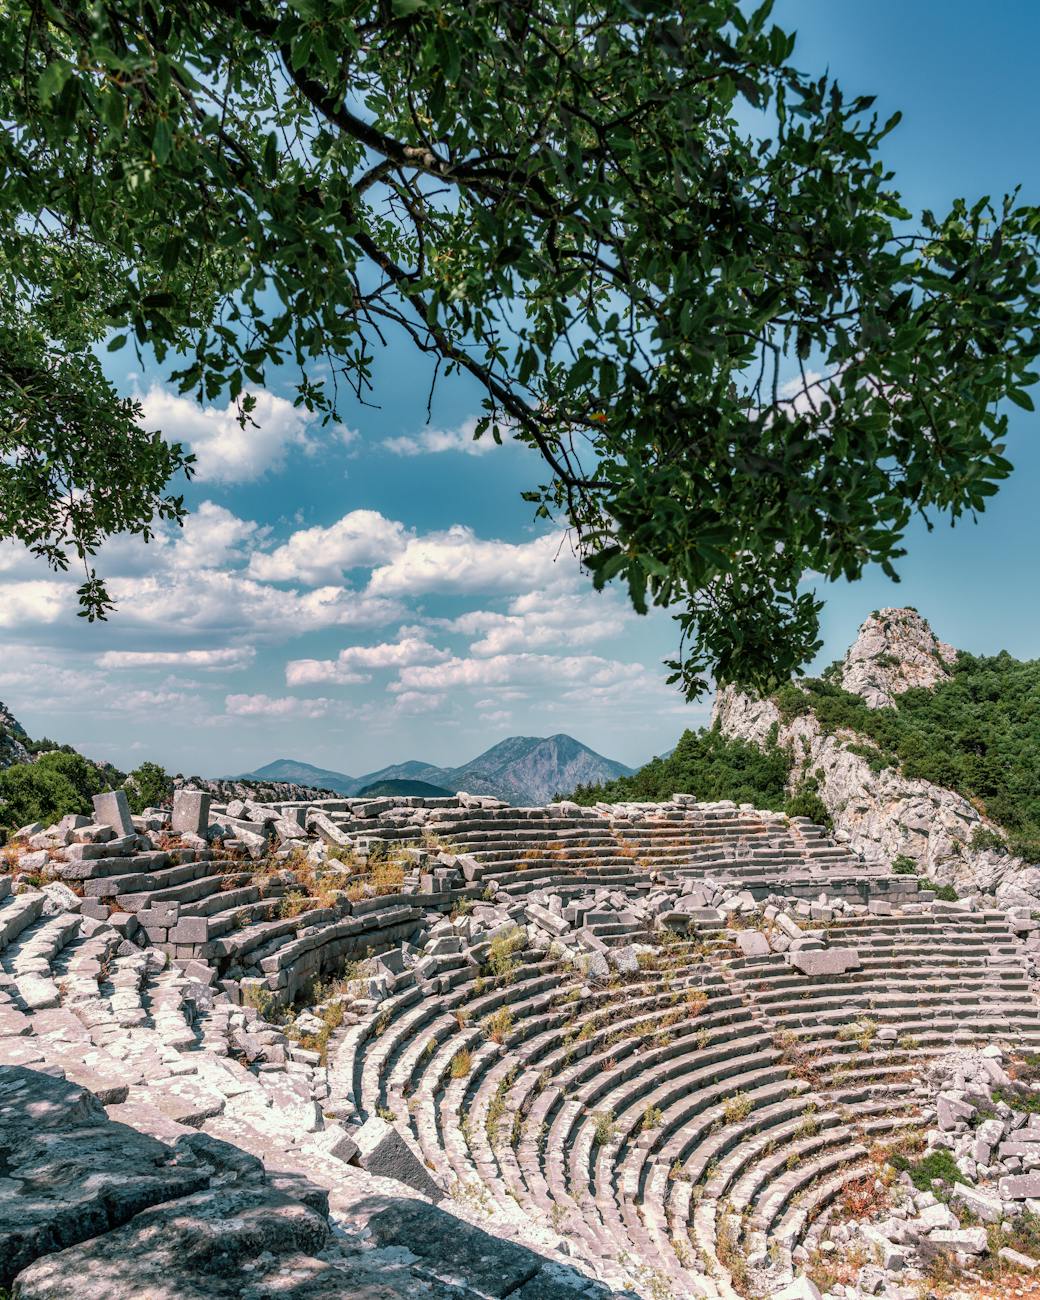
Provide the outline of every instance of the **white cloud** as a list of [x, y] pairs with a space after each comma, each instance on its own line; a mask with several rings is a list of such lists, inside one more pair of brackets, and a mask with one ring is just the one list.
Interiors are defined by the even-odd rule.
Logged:
[[369, 591], [383, 595], [425, 594], [431, 592], [458, 593], [527, 591], [576, 581], [579, 575], [578, 566], [562, 534], [548, 534], [530, 542], [516, 544], [494, 540], [481, 540], [468, 526], [454, 525], [448, 531], [412, 538], [395, 558], [372, 572]]
[[302, 592], [296, 589], [284, 590], [259, 583], [239, 573], [205, 570], [194, 573], [111, 580], [109, 587], [119, 607], [117, 617], [121, 625], [159, 627], [166, 639], [172, 631], [208, 631], [227, 635], [250, 633], [257, 639], [286, 637], [335, 626], [383, 626], [401, 617], [404, 612], [397, 602], [333, 585]]
[[447, 652], [416, 636], [406, 636], [394, 642], [368, 646], [355, 645], [341, 650], [336, 660], [294, 660], [286, 664], [286, 685], [293, 686], [322, 682], [345, 684], [369, 681], [365, 669], [399, 668], [415, 664], [435, 663], [448, 658]]
[[[414, 435], [406, 435], [387, 438], [382, 441], [382, 446], [393, 454], [410, 457], [426, 454], [453, 452], [477, 456], [485, 454], [497, 445], [490, 429], [478, 440], [473, 437], [478, 423], [477, 418], [469, 418], [453, 429], [425, 429]], [[505, 421], [499, 421], [499, 429], [504, 442], [509, 438], [508, 427]]]
[[9, 582], [0, 587], [0, 627], [19, 628], [27, 624], [52, 624], [68, 612], [74, 601], [74, 593], [69, 583], [60, 579]]
[[309, 585], [340, 580], [345, 572], [358, 567], [371, 568], [400, 553], [406, 546], [406, 530], [401, 523], [387, 519], [375, 510], [354, 510], [328, 527], [312, 527], [292, 534], [287, 542], [268, 553], [254, 552], [249, 565], [249, 576], [265, 581], [298, 581]]
[[240, 669], [248, 666], [255, 657], [255, 649], [249, 646], [241, 647], [171, 651], [108, 651], [99, 656], [97, 662], [99, 667], [111, 669], [133, 669], [167, 667], [224, 670]]
[[265, 533], [255, 522], [239, 518], [226, 508], [209, 501], [204, 501], [187, 517], [180, 535], [164, 557], [174, 567], [185, 569], [224, 568], [231, 562], [243, 560], [247, 547]]
[[429, 694], [421, 692], [406, 691], [398, 694], [391, 707], [395, 715], [417, 715], [433, 711], [441, 707], [448, 697], [441, 693]]
[[185, 443], [196, 456], [196, 479], [201, 482], [237, 483], [252, 482], [270, 471], [282, 468], [291, 449], [312, 452], [314, 445], [306, 433], [310, 415], [285, 399], [264, 390], [249, 390], [257, 402], [244, 427], [239, 422], [237, 405], [230, 401], [226, 407], [201, 406], [190, 398], [171, 393], [154, 383], [141, 400], [145, 427], [160, 429], [166, 441]]
[[305, 699], [294, 697], [271, 697], [265, 694], [230, 694], [225, 697], [225, 711], [230, 715], [244, 717], [289, 717], [318, 718], [327, 714], [333, 702], [325, 698]]
[[451, 631], [478, 637], [470, 646], [471, 654], [491, 655], [552, 645], [569, 646], [587, 645], [619, 633], [635, 614], [615, 592], [550, 593], [532, 590], [511, 600], [506, 614], [485, 610], [472, 610], [445, 624]]
[[515, 686], [525, 684], [557, 685], [580, 682], [583, 690], [620, 683], [636, 683], [648, 674], [644, 665], [603, 659], [597, 656], [557, 656], [523, 653], [497, 655], [484, 658], [466, 658], [454, 657], [439, 665], [412, 666], [403, 669], [391, 690], [442, 690], [461, 687]]

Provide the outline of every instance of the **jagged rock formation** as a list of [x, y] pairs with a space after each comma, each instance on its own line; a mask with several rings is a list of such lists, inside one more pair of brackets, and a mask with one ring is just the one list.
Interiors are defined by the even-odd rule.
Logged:
[[0, 701], [0, 770], [17, 763], [29, 762], [30, 758], [26, 745], [29, 739], [24, 729], [7, 707]]
[[[728, 688], [717, 693], [711, 721], [726, 735], [764, 746], [771, 736], [793, 755], [792, 789], [808, 775], [814, 776], [839, 838], [868, 860], [889, 864], [898, 855], [908, 855], [932, 881], [953, 884], [960, 892], [989, 891], [1010, 902], [1040, 900], [1040, 870], [1007, 853], [970, 847], [977, 829], [998, 830], [965, 796], [927, 781], [907, 778], [893, 768], [874, 771], [868, 759], [849, 750], [849, 744], [871, 745], [868, 739], [849, 730], [828, 735], [811, 712], [785, 721], [775, 703]], [[860, 692], [876, 708], [912, 686], [932, 686], [946, 675], [944, 666], [956, 653], [936, 639], [925, 621], [913, 610], [884, 610], [870, 616], [842, 665], [844, 689]]]
[[[996, 1050], [1003, 1061], [1040, 1047], [1036, 999], [1040, 922], [982, 897], [942, 904], [916, 880], [862, 859], [801, 818], [679, 796], [665, 803], [514, 808], [477, 796], [209, 806], [207, 796], [182, 790], [173, 809], [130, 818], [121, 795], [97, 796], [97, 824], [73, 817], [54, 828], [29, 827], [4, 854], [13, 876], [0, 878], [0, 1278], [18, 1300], [50, 1300], [75, 1275], [84, 1297], [356, 1296], [565, 1300], [569, 1297], [695, 1300], [775, 1295], [844, 1228], [842, 1205], [874, 1182], [891, 1143], [936, 1145], [925, 1125], [961, 1137], [926, 1073], [951, 1047]], [[1014, 1176], [1029, 1156], [996, 1145], [971, 1157], [979, 1196], [1008, 1220], [1038, 1189]], [[944, 1250], [949, 1225], [920, 1214], [924, 1249]]]
[[913, 687], [931, 688], [948, 675], [947, 666], [957, 658], [955, 648], [937, 639], [924, 618], [915, 610], [908, 608], [885, 608], [872, 613], [860, 628], [857, 638], [846, 654], [841, 666], [841, 685], [845, 690], [860, 695], [872, 709], [894, 705], [896, 696]]

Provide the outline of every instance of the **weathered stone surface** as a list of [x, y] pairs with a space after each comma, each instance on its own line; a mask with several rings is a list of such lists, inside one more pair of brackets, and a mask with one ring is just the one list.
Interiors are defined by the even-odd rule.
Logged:
[[9, 1286], [17, 1273], [40, 1256], [114, 1228], [148, 1206], [196, 1191], [207, 1179], [198, 1169], [178, 1167], [174, 1153], [147, 1135], [110, 1121], [96, 1097], [82, 1088], [32, 1068], [0, 1068], [0, 1264], [0, 1286]]
[[785, 961], [794, 968], [809, 976], [820, 976], [839, 975], [851, 970], [858, 969], [861, 965], [859, 955], [855, 949], [842, 947], [834, 947], [825, 949], [792, 951], [785, 954]]
[[174, 794], [171, 828], [175, 834], [191, 833], [205, 836], [209, 822], [209, 814], [212, 796], [204, 791], [180, 788]]
[[213, 1297], [241, 1297], [259, 1258], [320, 1251], [328, 1239], [328, 1226], [320, 1214], [267, 1188], [235, 1187], [209, 1189], [145, 1211], [113, 1231], [39, 1260], [18, 1275], [17, 1292], [21, 1300], [69, 1300], [69, 1280], [74, 1277], [76, 1300], [207, 1300]]
[[97, 822], [111, 827], [118, 836], [131, 836], [136, 834], [125, 790], [119, 789], [93, 796], [93, 805]]
[[406, 1200], [380, 1211], [370, 1220], [369, 1227], [379, 1245], [404, 1245], [423, 1260], [428, 1268], [441, 1280], [471, 1287], [480, 1295], [497, 1298], [510, 1295], [539, 1274], [540, 1260], [533, 1253], [511, 1242], [494, 1238], [429, 1205], [413, 1200]]
[[377, 1116], [372, 1116], [351, 1136], [358, 1150], [353, 1162], [368, 1172], [396, 1180], [437, 1201], [443, 1198], [444, 1193], [431, 1177], [424, 1166], [395, 1128]]

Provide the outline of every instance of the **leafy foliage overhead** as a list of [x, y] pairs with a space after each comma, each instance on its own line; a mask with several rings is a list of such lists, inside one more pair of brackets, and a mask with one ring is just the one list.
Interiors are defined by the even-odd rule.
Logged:
[[88, 617], [111, 605], [88, 560], [104, 534], [181, 516], [184, 504], [162, 486], [189, 458], [135, 425], [136, 411], [104, 381], [90, 348], [109, 331], [112, 346], [148, 347], [200, 401], [229, 392], [249, 420], [250, 388], [295, 371], [298, 401], [335, 419], [344, 390], [370, 397], [374, 348], [405, 338], [429, 358], [431, 375], [465, 371], [485, 393], [484, 434], [510, 432], [542, 457], [546, 482], [532, 497], [539, 515], [569, 522], [595, 582], [626, 581], [636, 608], [671, 607], [683, 631], [674, 673], [691, 695], [716, 679], [774, 686], [817, 650], [819, 601], [798, 586], [805, 572], [854, 579], [870, 561], [891, 570], [911, 515], [980, 511], [1006, 474], [1004, 397], [1028, 408], [1038, 310], [1037, 211], [1014, 200], [963, 202], [913, 220], [877, 152], [896, 120], [878, 121], [869, 97], [847, 99], [829, 78], [810, 79], [792, 64], [794, 37], [732, 0], [674, 6], [653, 0], [289, 0], [203, 0], [179, 6], [152, 0], [0, 0], [0, 332], [0, 534], [18, 536], [56, 566], [78, 552], [89, 566], [81, 597]]

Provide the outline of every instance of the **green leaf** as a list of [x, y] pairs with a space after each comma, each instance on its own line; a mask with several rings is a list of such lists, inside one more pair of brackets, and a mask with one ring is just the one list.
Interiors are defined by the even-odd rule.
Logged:
[[37, 88], [42, 103], [47, 104], [57, 95], [61, 92], [72, 72], [70, 64], [63, 60], [56, 60], [49, 63], [38, 78]]

